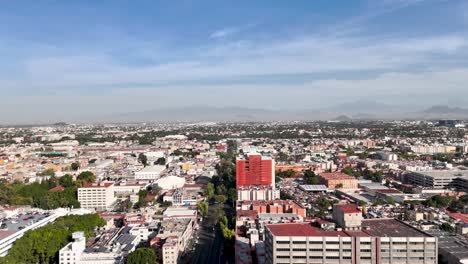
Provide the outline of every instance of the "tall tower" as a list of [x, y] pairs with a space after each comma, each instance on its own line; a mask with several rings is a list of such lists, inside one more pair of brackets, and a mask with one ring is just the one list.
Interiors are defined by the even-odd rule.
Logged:
[[262, 186], [270, 186], [275, 187], [275, 164], [274, 160], [268, 157], [264, 157], [259, 154], [250, 154], [245, 157], [241, 157], [236, 160], [236, 187], [255, 185]]

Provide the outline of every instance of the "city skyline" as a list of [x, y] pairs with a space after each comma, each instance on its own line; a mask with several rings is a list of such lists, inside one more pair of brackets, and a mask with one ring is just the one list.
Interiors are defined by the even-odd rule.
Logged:
[[92, 121], [94, 116], [104, 117], [111, 114], [145, 111], [164, 108], [180, 108], [198, 106], [226, 107], [230, 106], [265, 109], [319, 109], [361, 100], [373, 101], [394, 105], [413, 105], [421, 109], [435, 105], [448, 105], [462, 107], [466, 104], [468, 71], [466, 47], [468, 43], [468, 5], [466, 1], [419, 0], [395, 0], [373, 1], [366, 0], [349, 3], [324, 1], [296, 1], [292, 3], [272, 3], [268, 1], [221, 3], [214, 1], [184, 1], [173, 3], [146, 1], [135, 3], [103, 1], [98, 3], [85, 1], [70, 3], [53, 1], [37, 2], [2, 2], [0, 13], [0, 90], [2, 98], [0, 123], [48, 122], [53, 120]]

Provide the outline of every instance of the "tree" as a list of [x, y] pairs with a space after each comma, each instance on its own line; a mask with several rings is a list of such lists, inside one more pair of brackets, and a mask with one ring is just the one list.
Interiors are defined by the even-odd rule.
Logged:
[[90, 214], [86, 215], [75, 215], [60, 217], [54, 222], [33, 230], [28, 231], [20, 238], [16, 240], [8, 254], [5, 258], [0, 259], [0, 263], [57, 263], [58, 255], [59, 250], [69, 243], [73, 232], [81, 231], [85, 232], [86, 237], [88, 238], [93, 234], [96, 227], [105, 225], [105, 221], [97, 214]]
[[343, 173], [351, 176], [355, 176], [356, 175], [356, 171], [353, 167], [349, 166], [345, 167], [342, 171]]
[[282, 162], [287, 162], [289, 161], [289, 157], [286, 153], [282, 152], [280, 152], [278, 156], [278, 160]]
[[337, 184], [335, 187], [336, 189], [340, 189], [343, 188], [343, 184], [341, 183]]
[[210, 182], [211, 183], [208, 183], [206, 191], [206, 196], [209, 198], [207, 199], [211, 199], [214, 196], [215, 192], [214, 184]]
[[230, 188], [227, 193], [227, 196], [230, 201], [234, 203], [237, 199], [237, 192], [235, 188]]
[[133, 252], [128, 255], [126, 263], [129, 264], [152, 264], [156, 263], [156, 254], [152, 249], [148, 248], [138, 248]]
[[67, 174], [59, 178], [59, 180], [58, 180], [60, 185], [66, 188], [69, 187], [73, 186], [74, 185], [73, 183], [73, 179], [71, 175], [69, 174]]
[[455, 228], [450, 224], [446, 222], [445, 224], [444, 222], [441, 226], [441, 229], [447, 232], [451, 233], [455, 232]]
[[40, 176], [55, 176], [55, 171], [52, 169], [47, 169], [38, 174]]
[[84, 171], [77, 176], [77, 180], [80, 180], [86, 183], [91, 183], [95, 182], [96, 178], [96, 177], [92, 172], [88, 171]]
[[395, 201], [392, 197], [388, 197], [386, 200], [387, 204], [395, 206], [393, 205], [395, 205]]
[[209, 204], [206, 202], [199, 202], [197, 206], [199, 211], [203, 218], [204, 217], [206, 216], [208, 212]]
[[80, 168], [80, 163], [78, 162], [73, 162], [70, 166], [71, 170], [76, 171]]
[[227, 197], [224, 195], [216, 195], [215, 198], [216, 202], [223, 204], [224, 203], [227, 201]]
[[159, 158], [155, 161], [155, 163], [153, 164], [158, 165], [165, 165], [166, 163], [166, 159], [163, 157]]
[[177, 149], [173, 151], [173, 155], [176, 156], [181, 156], [183, 154], [181, 150], [179, 149]]
[[142, 153], [140, 153], [138, 157], [138, 161], [144, 165], [145, 168], [147, 165], [148, 160], [146, 155]]
[[148, 195], [148, 191], [146, 190], [140, 190], [138, 193], [138, 198], [139, 196], [138, 202], [140, 206], [145, 206], [147, 204], [146, 199], [146, 198]]
[[217, 194], [221, 194], [223, 195], [227, 193], [227, 191], [226, 187], [222, 184], [220, 185], [216, 188], [216, 192]]

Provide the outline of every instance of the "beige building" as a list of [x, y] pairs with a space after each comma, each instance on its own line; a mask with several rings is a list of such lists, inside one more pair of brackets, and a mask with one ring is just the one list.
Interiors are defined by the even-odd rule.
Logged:
[[80, 203], [81, 208], [83, 208], [92, 210], [103, 211], [111, 207], [116, 200], [114, 192], [114, 183], [99, 183], [97, 184], [88, 184], [78, 189], [78, 200]]
[[264, 201], [275, 200], [280, 198], [280, 191], [275, 189], [270, 186], [242, 186], [237, 189], [237, 197], [238, 201]]
[[168, 237], [162, 248], [163, 262], [163, 264], [177, 264], [178, 258], [179, 256], [178, 239], [177, 237]]
[[359, 209], [355, 204], [335, 204], [333, 210], [333, 218], [338, 225], [345, 230], [360, 230], [361, 228], [363, 218], [362, 213]]

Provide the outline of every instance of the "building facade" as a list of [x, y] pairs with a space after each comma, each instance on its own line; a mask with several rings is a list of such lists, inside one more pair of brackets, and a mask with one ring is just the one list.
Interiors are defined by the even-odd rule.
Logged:
[[81, 208], [100, 211], [106, 210], [112, 206], [116, 200], [114, 189], [114, 183], [99, 183], [97, 184], [88, 184], [78, 189], [78, 200], [80, 203]]
[[[309, 223], [299, 224], [280, 224], [266, 225], [265, 232], [266, 262], [276, 264], [295, 263], [358, 264], [437, 264], [437, 238], [429, 236], [393, 219], [379, 219], [369, 221], [382, 221], [384, 226], [388, 224], [388, 229], [371, 223], [361, 231], [326, 231], [313, 226]], [[391, 231], [389, 228], [397, 228], [400, 232]]]
[[275, 164], [274, 160], [268, 157], [264, 157], [259, 154], [250, 154], [245, 157], [241, 157], [236, 160], [236, 184], [237, 188], [244, 186], [254, 185], [267, 186], [275, 187]]

